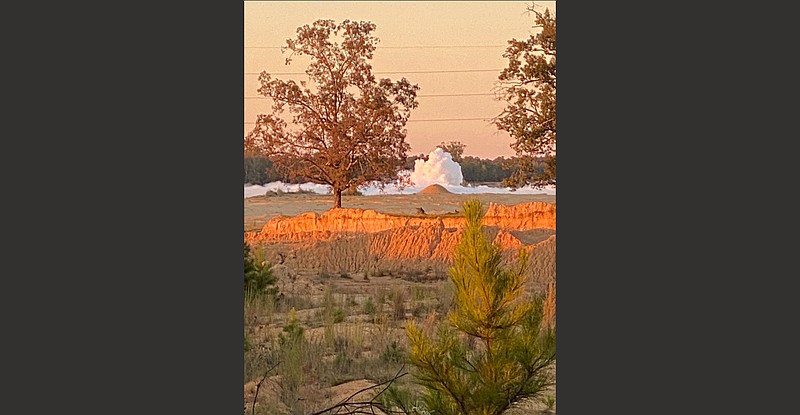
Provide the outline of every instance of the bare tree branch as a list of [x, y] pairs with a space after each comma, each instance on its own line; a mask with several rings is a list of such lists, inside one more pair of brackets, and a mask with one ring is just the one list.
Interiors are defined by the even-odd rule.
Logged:
[[254, 395], [252, 407], [252, 414], [255, 415], [255, 413], [256, 403], [259, 391], [261, 387], [261, 386], [266, 379], [269, 373], [276, 368], [281, 362], [279, 361], [265, 371], [264, 375], [260, 381], [256, 384], [256, 389]]
[[[365, 414], [369, 412], [362, 412], [368, 408], [374, 413], [373, 408], [376, 407], [385, 413], [393, 412], [380, 403], [376, 401], [379, 396], [384, 393], [389, 386], [398, 379], [408, 374], [407, 372], [402, 373], [406, 365], [403, 365], [394, 377], [378, 384], [360, 389], [335, 405], [313, 413], [309, 415], [319, 415], [329, 413], [334, 410], [341, 408], [347, 410], [342, 414]], [[354, 397], [361, 393], [380, 387], [381, 386], [385, 387], [368, 401], [350, 402]], [[347, 409], [348, 406], [355, 406], [355, 409]], [[337, 415], [343, 412], [336, 411]]]

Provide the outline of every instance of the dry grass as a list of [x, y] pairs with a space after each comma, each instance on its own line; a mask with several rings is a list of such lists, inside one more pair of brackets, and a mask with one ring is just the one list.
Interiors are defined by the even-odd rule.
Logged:
[[[269, 375], [259, 394], [255, 414], [308, 414], [334, 403], [337, 397], [371, 383], [377, 383], [394, 375], [407, 357], [408, 343], [404, 328], [407, 321], [433, 326], [442, 320], [453, 306], [453, 287], [447, 276], [448, 264], [442, 261], [422, 260], [390, 260], [377, 253], [370, 253], [370, 235], [361, 235], [313, 243], [272, 243], [254, 247], [254, 255], [273, 263], [280, 295], [276, 298], [249, 298], [244, 302], [245, 338], [249, 348], [244, 353], [245, 408], [251, 413], [254, 386], [272, 364], [283, 357], [278, 338], [288, 321], [289, 309], [295, 308], [298, 322], [304, 329], [300, 365], [281, 367], [275, 375]], [[528, 275], [531, 290], [546, 293], [545, 320], [555, 325], [555, 238], [552, 229], [511, 232], [527, 244], [538, 244], [529, 257]], [[414, 216], [415, 209], [420, 206], [431, 215], [451, 215], [469, 195], [420, 195], [344, 197], [343, 206], [373, 209], [384, 212]], [[323, 212], [331, 206], [331, 197], [316, 195], [283, 195], [267, 198], [245, 199], [245, 220], [258, 227], [276, 213], [291, 215], [308, 211]], [[554, 197], [523, 195], [478, 195], [486, 201], [509, 204], [539, 200], [553, 202]], [[539, 402], [529, 402], [515, 413], [536, 413], [547, 407]], [[298, 387], [287, 391], [287, 382], [292, 378], [303, 380]], [[407, 375], [400, 384], [408, 385], [411, 380]]]
[[279, 261], [282, 256], [290, 277], [307, 279], [317, 277], [327, 280], [350, 279], [366, 282], [375, 277], [390, 277], [419, 282], [428, 281], [436, 281], [446, 279], [449, 264], [443, 260], [422, 258], [411, 261], [405, 259], [387, 258], [384, 253], [371, 251], [372, 239], [378, 234], [355, 234], [329, 240], [321, 240], [310, 243], [294, 243], [280, 242], [255, 245], [257, 249], [269, 261]]
[[[309, 284], [309, 289], [297, 294], [298, 302], [309, 306], [296, 312], [298, 323], [304, 328], [303, 345], [298, 365], [281, 366], [277, 374], [268, 378], [267, 385], [259, 394], [259, 404], [256, 408], [256, 414], [307, 414], [331, 404], [343, 384], [366, 381], [377, 383], [394, 375], [406, 359], [409, 345], [404, 328], [408, 320], [432, 327], [445, 318], [453, 303], [453, 287], [449, 280], [430, 282], [413, 282], [387, 276], [376, 276], [366, 283], [356, 278], [343, 280], [337, 276], [326, 279], [315, 277], [300, 277], [297, 284]], [[251, 299], [245, 302], [245, 333], [251, 348], [244, 353], [246, 391], [249, 384], [251, 392], [244, 395], [252, 401], [252, 387], [272, 364], [284, 357], [279, 344], [279, 335], [289, 319], [284, 300], [274, 300], [269, 298]], [[545, 303], [548, 314], [554, 311], [555, 287], [553, 283]], [[299, 387], [289, 388], [285, 385], [292, 379], [301, 379]], [[340, 320], [334, 317], [337, 310], [341, 310], [345, 317]], [[533, 402], [529, 408], [544, 408], [541, 404]]]
[[543, 324], [548, 327], [555, 328], [556, 324], [556, 289], [555, 282], [551, 282], [553, 283], [548, 283], [544, 303], [544, 309]]
[[527, 269], [530, 286], [537, 292], [544, 292], [548, 284], [556, 281], [556, 239], [554, 235], [547, 239], [539, 243], [529, 256], [528, 269]]

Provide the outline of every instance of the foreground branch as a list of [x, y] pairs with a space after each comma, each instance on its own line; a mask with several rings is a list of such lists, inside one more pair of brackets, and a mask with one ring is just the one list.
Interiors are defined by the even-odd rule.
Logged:
[[255, 410], [257, 397], [262, 384], [266, 379], [269, 373], [276, 368], [282, 362], [278, 362], [265, 371], [264, 375], [260, 381], [256, 384], [256, 388], [253, 400], [252, 413], [254, 415], [255, 415]]
[[[336, 414], [350, 415], [370, 413], [374, 414], [374, 409], [376, 408], [386, 413], [393, 412], [387, 409], [380, 403], [375, 400], [388, 389], [394, 381], [408, 374], [407, 372], [403, 372], [405, 365], [402, 366], [395, 376], [385, 381], [375, 385], [363, 388], [355, 392], [345, 399], [335, 405], [309, 415], [320, 415], [331, 412], [336, 409], [344, 409], [345, 413], [337, 410]], [[380, 391], [368, 401], [360, 402], [351, 402], [352, 399], [359, 394], [372, 389], [376, 389], [382, 386], [385, 386]], [[368, 410], [371, 412], [366, 412]]]

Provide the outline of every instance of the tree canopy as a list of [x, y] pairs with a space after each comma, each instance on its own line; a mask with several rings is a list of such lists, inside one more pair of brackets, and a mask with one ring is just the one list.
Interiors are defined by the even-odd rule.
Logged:
[[[311, 60], [305, 72], [311, 82], [274, 79], [265, 71], [259, 75], [259, 93], [273, 100], [272, 113], [259, 115], [254, 128], [245, 138], [245, 148], [265, 155], [294, 175], [316, 183], [331, 185], [335, 207], [341, 207], [341, 195], [343, 191], [372, 181], [383, 184], [396, 180], [405, 162], [409, 145], [405, 140], [406, 134], [405, 125], [412, 110], [418, 106], [416, 95], [419, 88], [404, 78], [394, 82], [387, 78], [375, 79], [370, 62], [379, 41], [372, 33], [376, 28], [375, 23], [344, 20], [338, 24], [331, 20], [320, 20], [298, 28], [296, 39], [288, 39], [283, 52], [291, 52], [285, 63], [290, 64], [293, 56], [307, 56]], [[292, 115], [288, 122], [282, 115], [286, 109]]]
[[[514, 141], [511, 146], [517, 154], [517, 171], [505, 181], [506, 185], [517, 187], [529, 184], [539, 186], [556, 184], [555, 168], [556, 164], [556, 19], [547, 8], [544, 12], [537, 12], [532, 6], [527, 9], [535, 14], [536, 27], [539, 31], [525, 40], [511, 39], [503, 56], [508, 59], [508, 65], [501, 73], [499, 78], [502, 89], [502, 99], [507, 102], [507, 106], [495, 120], [495, 125], [501, 130], [508, 132]], [[534, 169], [538, 158], [544, 160], [545, 168], [541, 171]]]
[[451, 141], [446, 143], [442, 141], [437, 147], [442, 149], [442, 150], [451, 154], [453, 161], [460, 163], [466, 146], [463, 142], [459, 141]]

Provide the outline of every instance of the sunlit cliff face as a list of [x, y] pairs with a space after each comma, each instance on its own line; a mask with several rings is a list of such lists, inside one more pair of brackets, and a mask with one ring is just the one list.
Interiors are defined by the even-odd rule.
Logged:
[[[276, 217], [267, 222], [260, 231], [246, 232], [244, 236], [247, 243], [272, 242], [301, 242], [305, 244], [337, 239], [342, 236], [358, 234], [367, 235], [362, 250], [388, 258], [432, 258], [445, 260], [451, 257], [462, 234], [461, 229], [464, 224], [464, 217], [418, 217], [390, 215], [370, 210], [345, 208], [330, 210], [321, 214], [310, 212], [292, 217]], [[482, 223], [490, 229], [492, 241], [505, 250], [524, 248], [530, 252], [540, 242], [524, 241], [526, 231], [548, 229], [555, 231], [555, 205], [542, 202], [529, 202], [510, 206], [490, 204]]]

